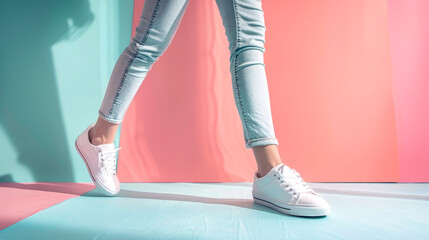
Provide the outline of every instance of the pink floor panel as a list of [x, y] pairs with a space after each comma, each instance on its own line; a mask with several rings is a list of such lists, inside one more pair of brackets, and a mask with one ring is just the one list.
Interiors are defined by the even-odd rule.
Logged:
[[0, 183], [0, 204], [1, 208], [0, 215], [0, 230], [1, 230], [38, 212], [71, 198], [77, 197], [96, 188], [92, 183], [69, 183], [39, 182], [37, 183]]

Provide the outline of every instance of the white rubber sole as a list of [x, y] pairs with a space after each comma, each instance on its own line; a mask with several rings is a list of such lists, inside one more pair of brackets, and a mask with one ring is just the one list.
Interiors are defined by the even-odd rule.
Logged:
[[75, 147], [79, 154], [83, 160], [85, 164], [92, 181], [100, 191], [104, 194], [108, 196], [114, 196], [118, 194], [116, 193], [110, 192], [104, 185], [96, 180], [91, 170], [87, 161], [81, 152], [79, 148], [77, 142], [77, 138], [75, 141]]
[[314, 217], [323, 216], [330, 214], [330, 208], [322, 207], [305, 207], [287, 204], [283, 204], [281, 205], [273, 203], [265, 199], [258, 197], [253, 196], [253, 199], [255, 203], [269, 207], [275, 210], [285, 214], [296, 216]]

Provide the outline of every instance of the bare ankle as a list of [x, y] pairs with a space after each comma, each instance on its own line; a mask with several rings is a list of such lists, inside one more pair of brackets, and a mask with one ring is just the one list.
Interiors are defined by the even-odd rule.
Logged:
[[93, 131], [92, 133], [93, 128], [92, 127], [89, 131], [89, 140], [91, 144], [95, 146], [103, 144], [109, 144], [114, 142], [112, 141], [108, 141], [105, 137], [101, 136], [94, 136]]
[[278, 165], [282, 162], [278, 149], [276, 145], [267, 145], [263, 146], [257, 146], [253, 148], [254, 155], [257, 163], [258, 168], [257, 177], [262, 177], [266, 175], [273, 167]]
[[275, 161], [270, 161], [265, 164], [264, 165], [259, 167], [257, 173], [257, 177], [262, 177], [266, 175], [272, 168], [282, 163], [282, 161], [281, 160], [277, 160]]
[[101, 137], [96, 137], [90, 140], [91, 144], [93, 144], [95, 146], [103, 144], [107, 144], [114, 143], [110, 141], [106, 141], [106, 139], [104, 139]]

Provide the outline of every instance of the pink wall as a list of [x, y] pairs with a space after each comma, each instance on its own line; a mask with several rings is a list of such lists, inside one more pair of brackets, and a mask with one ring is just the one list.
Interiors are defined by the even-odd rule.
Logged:
[[394, 86], [394, 98], [398, 139], [398, 151], [400, 170], [400, 182], [427, 182], [429, 179], [429, 13], [429, 1], [425, 0], [414, 0], [410, 1], [388, 0], [391, 57]]
[[331, 0], [329, 1], [285, 1], [275, 4], [265, 4], [268, 31], [267, 69], [272, 88], [274, 118], [279, 137], [282, 143], [281, 152], [290, 164], [297, 167], [308, 181], [337, 181], [350, 182], [373, 181], [381, 182], [398, 180], [398, 166], [396, 150], [396, 136], [392, 95], [392, 82], [390, 69], [387, 21], [387, 5], [381, 1], [345, 1]]
[[[164, 54], [152, 67], [128, 110], [122, 127], [120, 144], [123, 148], [119, 158], [118, 175], [121, 181], [187, 182], [246, 181], [251, 177], [256, 165], [252, 160], [253, 152], [243, 148], [244, 141], [242, 137], [241, 124], [238, 113], [235, 108], [231, 80], [229, 73], [229, 57], [227, 41], [221, 19], [214, 1], [190, 1], [185, 15], [172, 43]], [[143, 1], [135, 1], [133, 32], [137, 25]]]
[[[428, 128], [424, 128], [424, 122], [428, 120], [428, 81], [428, 73], [422, 64], [429, 48], [422, 43], [429, 35], [416, 29], [411, 32], [421, 42], [410, 52], [403, 46], [413, 42], [412, 36], [403, 43], [396, 38], [409, 28], [394, 23], [411, 18], [418, 7], [428, 7], [422, 1], [402, 15], [396, 9], [402, 9], [401, 1], [295, 1], [290, 0], [273, 2], [263, 1], [263, 7], [267, 26], [265, 59], [275, 130], [280, 143], [279, 149], [284, 162], [298, 170], [307, 182], [385, 182], [429, 180], [427, 165], [423, 162], [429, 155], [423, 144], [427, 142]], [[222, 23], [214, 0], [191, 1], [173, 42], [148, 74], [126, 114], [121, 133], [118, 173], [121, 182], [228, 182], [251, 181], [256, 166], [252, 151], [245, 148], [240, 119], [234, 103], [229, 66], [227, 41]], [[144, 0], [135, 0], [133, 34], [138, 23]], [[422, 27], [423, 18], [405, 21], [415, 27]], [[404, 68], [405, 56], [413, 59], [419, 67], [412, 65]], [[412, 77], [413, 87], [403, 80]], [[400, 84], [408, 86], [412, 91], [405, 90]], [[405, 104], [399, 108], [398, 100]], [[403, 164], [412, 162], [412, 167]], [[412, 116], [402, 118], [411, 112]]]

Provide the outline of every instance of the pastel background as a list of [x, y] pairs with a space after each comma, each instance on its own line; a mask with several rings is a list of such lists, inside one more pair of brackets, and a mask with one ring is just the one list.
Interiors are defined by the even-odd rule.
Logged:
[[[429, 2], [424, 0], [360, 0], [292, 1], [262, 1], [267, 30], [265, 60], [274, 124], [281, 156], [286, 164], [297, 169], [307, 182], [429, 182], [429, 45]], [[91, 182], [85, 166], [74, 148], [74, 140], [82, 130], [95, 120], [113, 65], [135, 32], [144, 0], [87, 0], [60, 2], [52, 1], [22, 1], [0, 1], [0, 23], [2, 27], [0, 81], [0, 182]], [[118, 170], [120, 182], [238, 182], [251, 181], [256, 167], [252, 151], [245, 148], [240, 119], [234, 103], [228, 59], [228, 44], [215, 0], [191, 1], [180, 26], [171, 45], [148, 74], [131, 105], [115, 141], [120, 148]]]
[[81, 0], [65, 1], [43, 0], [39, 1], [27, 0], [0, 1], [0, 24], [1, 28], [0, 49], [0, 182], [92, 182], [87, 171], [74, 146], [74, 141], [83, 128], [95, 119], [114, 64], [125, 46], [130, 41], [133, 0]]

